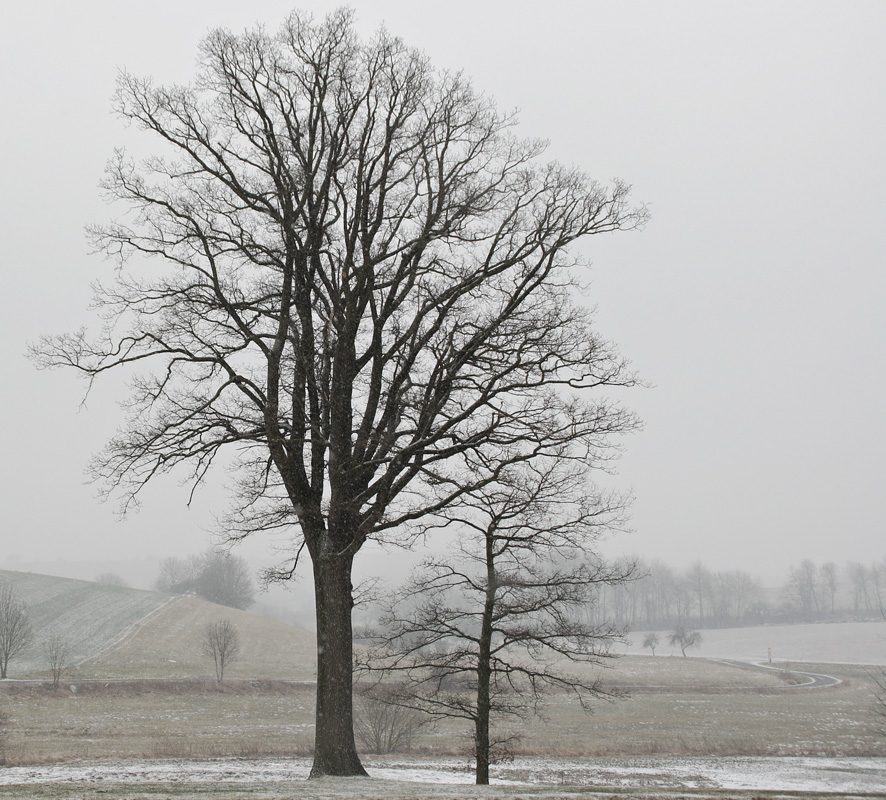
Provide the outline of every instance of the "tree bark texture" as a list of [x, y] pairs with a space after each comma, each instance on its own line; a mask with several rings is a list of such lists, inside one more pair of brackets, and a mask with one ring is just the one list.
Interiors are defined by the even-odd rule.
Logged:
[[326, 775], [354, 776], [367, 775], [357, 754], [353, 726], [352, 664], [353, 656], [351, 615], [353, 604], [351, 579], [352, 557], [328, 557], [315, 560], [314, 568], [317, 632], [317, 680], [315, 754], [311, 774], [311, 778]]

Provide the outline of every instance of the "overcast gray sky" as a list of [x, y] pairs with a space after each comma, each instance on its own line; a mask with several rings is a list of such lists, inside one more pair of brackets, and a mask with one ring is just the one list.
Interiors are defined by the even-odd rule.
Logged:
[[[654, 214], [645, 231], [590, 241], [583, 253], [593, 261], [591, 295], [601, 332], [613, 339], [652, 388], [633, 390], [624, 399], [645, 421], [645, 430], [629, 438], [618, 481], [636, 492], [632, 532], [609, 547], [682, 566], [698, 558], [716, 570], [738, 568], [776, 578], [802, 559], [869, 562], [884, 558], [886, 360], [886, 53], [886, 2], [867, 2], [523, 2], [367, 0], [352, 4], [367, 36], [383, 23], [442, 67], [463, 70], [504, 108], [520, 108], [521, 134], [550, 139], [549, 157], [581, 166], [600, 179], [625, 178]], [[89, 253], [82, 227], [112, 215], [95, 188], [114, 146], [140, 141], [108, 111], [118, 66], [166, 82], [187, 82], [193, 74], [198, 42], [214, 26], [240, 30], [259, 21], [274, 30], [293, 5], [279, 0], [82, 0], [76, 3], [34, 1], [5, 7], [0, 18], [0, 175], [2, 414], [3, 545], [0, 560], [119, 559], [183, 555], [204, 549], [218, 492], [206, 492], [187, 510], [186, 493], [170, 481], [149, 492], [141, 513], [122, 524], [83, 481], [83, 464], [115, 428], [120, 386], [107, 385], [78, 410], [83, 388], [71, 373], [38, 373], [23, 356], [28, 340], [96, 322], [87, 309], [90, 282], [112, 267]], [[339, 4], [317, 0], [297, 6], [321, 16]], [[244, 553], [260, 562], [268, 543], [255, 542]]]

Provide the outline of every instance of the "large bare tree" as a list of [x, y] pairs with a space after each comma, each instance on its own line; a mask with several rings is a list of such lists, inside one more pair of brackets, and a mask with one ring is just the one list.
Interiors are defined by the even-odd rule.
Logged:
[[646, 211], [628, 206], [625, 184], [599, 185], [575, 169], [540, 162], [543, 144], [514, 137], [513, 122], [460, 75], [434, 72], [425, 56], [382, 31], [368, 42], [357, 38], [349, 11], [338, 11], [319, 23], [294, 13], [277, 33], [215, 31], [202, 44], [199, 74], [191, 85], [164, 87], [123, 72], [115, 106], [121, 117], [153, 135], [159, 154], [137, 163], [120, 150], [109, 163], [104, 189], [130, 207], [130, 216], [92, 231], [97, 247], [121, 261], [113, 284], [98, 287], [96, 301], [109, 320], [100, 336], [78, 334], [47, 338], [36, 349], [40, 364], [80, 369], [90, 381], [108, 371], [131, 368], [130, 420], [93, 464], [93, 473], [130, 506], [153, 477], [182, 466], [199, 485], [223, 449], [231, 448], [240, 460], [239, 511], [230, 519], [233, 538], [276, 525], [293, 529], [293, 560], [276, 574], [288, 576], [304, 547], [312, 561], [317, 613], [318, 680], [314, 774], [364, 774], [354, 746], [352, 722], [352, 559], [370, 537], [386, 536], [429, 511], [444, 507], [469, 486], [430, 496], [424, 489], [488, 450], [510, 451], [514, 459], [565, 440], [581, 440], [619, 410], [578, 397], [595, 387], [629, 384], [633, 380], [612, 348], [592, 332], [587, 312], [575, 302], [570, 246], [587, 236], [641, 225]]
[[497, 745], [509, 740], [495, 737], [492, 721], [506, 715], [521, 715], [534, 708], [545, 689], [567, 690], [586, 708], [594, 698], [609, 695], [588, 665], [598, 665], [613, 654], [611, 644], [623, 640], [622, 632], [609, 623], [589, 624], [584, 607], [593, 601], [598, 587], [629, 580], [632, 569], [607, 566], [594, 556], [594, 544], [601, 532], [622, 518], [623, 498], [596, 492], [586, 482], [583, 469], [563, 452], [522, 465], [493, 470], [495, 478], [463, 495], [425, 527], [451, 531], [457, 542], [450, 554], [432, 558], [412, 576], [383, 617], [378, 639], [362, 663], [367, 671], [390, 681], [377, 684], [388, 702], [425, 711], [431, 715], [469, 720], [473, 730], [476, 783], [488, 785], [490, 764]]

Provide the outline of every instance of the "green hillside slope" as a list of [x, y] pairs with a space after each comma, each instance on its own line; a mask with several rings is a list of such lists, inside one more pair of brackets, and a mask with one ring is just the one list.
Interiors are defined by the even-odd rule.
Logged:
[[118, 645], [78, 666], [80, 677], [115, 678], [209, 678], [214, 676], [214, 666], [201, 650], [200, 641], [203, 629], [209, 623], [228, 618], [240, 633], [242, 656], [225, 669], [225, 679], [260, 678], [300, 680], [313, 680], [316, 676], [316, 639], [313, 633], [287, 624], [209, 602], [197, 596], [184, 596], [174, 598], [134, 628]]
[[53, 630], [64, 636], [69, 645], [72, 664], [93, 656], [117, 642], [138, 622], [170, 601], [170, 597], [159, 593], [38, 574], [0, 570], [0, 582], [12, 585], [28, 609], [34, 634], [34, 642], [26, 652], [10, 661], [9, 677], [17, 677], [48, 669], [43, 646]]
[[170, 596], [165, 594], [44, 575], [0, 570], [0, 583], [10, 583], [27, 606], [34, 631], [34, 641], [28, 650], [10, 662], [10, 678], [46, 677], [48, 666], [44, 645], [54, 630], [67, 640], [70, 650], [70, 666], [64, 676], [68, 678], [213, 678], [214, 666], [201, 650], [200, 641], [206, 624], [228, 618], [240, 632], [242, 656], [225, 670], [228, 678], [315, 679], [315, 635], [308, 631], [239, 610], [217, 605], [195, 596]]

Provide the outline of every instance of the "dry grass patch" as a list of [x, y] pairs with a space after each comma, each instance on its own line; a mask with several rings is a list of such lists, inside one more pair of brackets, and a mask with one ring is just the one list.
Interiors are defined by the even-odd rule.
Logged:
[[742, 667], [714, 660], [677, 656], [632, 656], [619, 659], [613, 663], [612, 667], [599, 673], [604, 685], [636, 692], [689, 690], [694, 691], [717, 691], [762, 690], [783, 687], [787, 679], [777, 671], [750, 667]]
[[22, 764], [104, 758], [116, 759], [170, 757], [183, 758], [289, 756], [309, 753], [313, 742], [314, 687], [275, 681], [241, 681], [219, 685], [212, 681], [163, 682], [146, 680], [121, 683], [76, 684], [76, 694], [66, 685], [55, 691], [48, 687], [26, 686], [6, 687], [2, 703], [9, 717], [8, 762]]
[[[551, 694], [540, 709], [543, 715], [505, 724], [504, 729], [520, 735], [514, 754], [564, 756], [645, 755], [886, 755], [886, 740], [877, 734], [871, 707], [871, 680], [866, 667], [794, 665], [798, 670], [832, 674], [844, 681], [834, 688], [786, 688], [773, 673], [757, 672], [701, 659], [625, 657], [607, 672], [612, 681], [636, 687], [628, 699], [600, 703], [593, 714], [585, 714], [571, 695]], [[81, 683], [77, 692], [24, 685], [5, 685], [0, 692], [0, 706], [10, 717], [8, 756], [11, 763], [35, 763], [79, 759], [250, 757], [285, 756], [310, 752], [313, 740], [314, 686], [274, 680], [233, 680], [220, 686], [211, 680], [142, 680]], [[444, 721], [416, 735], [412, 752], [429, 755], [467, 755], [468, 729], [463, 723]]]
[[[585, 715], [570, 698], [562, 694], [548, 699], [545, 721], [528, 723], [523, 738], [524, 752], [590, 756], [600, 755], [886, 755], [886, 740], [877, 735], [871, 708], [871, 680], [865, 667], [846, 665], [792, 665], [801, 671], [831, 674], [844, 682], [832, 688], [772, 687], [749, 690], [738, 683], [733, 691], [711, 691], [711, 683], [702, 683], [696, 691], [680, 682], [670, 688], [661, 685], [651, 692], [638, 687], [626, 700], [600, 704], [592, 715]], [[699, 659], [695, 669], [703, 670], [705, 662]], [[733, 668], [742, 675], [747, 671]]]

